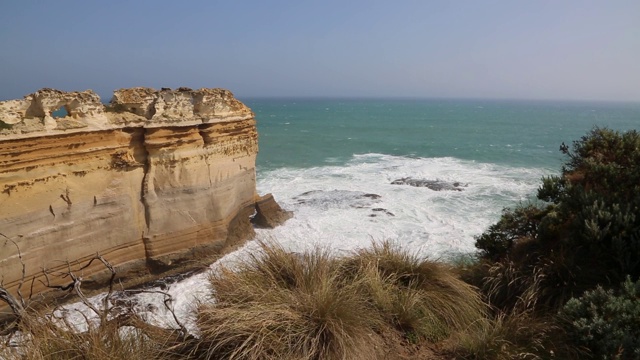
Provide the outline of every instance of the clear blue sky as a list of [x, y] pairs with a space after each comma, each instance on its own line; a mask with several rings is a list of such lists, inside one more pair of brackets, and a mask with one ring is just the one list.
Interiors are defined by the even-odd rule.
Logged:
[[0, 100], [17, 98], [43, 87], [76, 90], [92, 89], [108, 100], [115, 88], [139, 86], [162, 87], [222, 87], [230, 89], [239, 97], [270, 96], [506, 98], [640, 101], [640, 0], [520, 1], [509, 0], [427, 1], [330, 0], [314, 1], [297, 0], [155, 1], [50, 1], [4, 0], [0, 6]]

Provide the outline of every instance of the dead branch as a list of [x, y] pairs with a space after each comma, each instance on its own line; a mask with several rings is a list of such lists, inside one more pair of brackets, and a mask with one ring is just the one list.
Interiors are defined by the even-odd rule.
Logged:
[[75, 276], [75, 273], [71, 269], [70, 261], [66, 261], [67, 268], [67, 272], [56, 272], [62, 278], [70, 277], [72, 281], [67, 285], [52, 285], [49, 276], [49, 271], [45, 268], [43, 268], [43, 273], [47, 282], [46, 284], [40, 280], [41, 283], [46, 287], [51, 289], [55, 289], [63, 291], [69, 291], [74, 290], [75, 294], [80, 298], [81, 302], [95, 313], [98, 317], [102, 318], [103, 312], [99, 311], [86, 297], [82, 291], [81, 287], [82, 281], [82, 277]]
[[[95, 327], [112, 326], [116, 327], [131, 326], [138, 329], [151, 338], [162, 338], [174, 347], [182, 346], [184, 342], [196, 339], [179, 319], [172, 305], [174, 299], [168, 292], [157, 290], [127, 290], [121, 289], [116, 293], [129, 294], [152, 293], [162, 295], [165, 308], [170, 313], [178, 328], [165, 328], [148, 323], [134, 310], [134, 306], [130, 301], [124, 308], [112, 301], [116, 274], [114, 267], [103, 257], [98, 252], [83, 265], [74, 271], [70, 262], [66, 261], [66, 271], [51, 271], [42, 267], [42, 272], [47, 283], [38, 279], [45, 287], [62, 291], [68, 294], [74, 293], [87, 308], [97, 315], [98, 319], [97, 323], [92, 321], [84, 312], [78, 310], [88, 327], [89, 332]], [[102, 300], [102, 309], [92, 304], [82, 291], [83, 271], [92, 265], [94, 261], [99, 261], [111, 272], [107, 293]], [[20, 323], [25, 317], [26, 308], [25, 301], [20, 290], [25, 281], [25, 266], [18, 244], [0, 233], [4, 237], [15, 245], [18, 250], [18, 257], [22, 266], [22, 278], [18, 286], [19, 299], [10, 294], [0, 283], [0, 299], [8, 304], [17, 319], [8, 328], [0, 330], [0, 336], [11, 336], [19, 327]], [[74, 331], [78, 328], [70, 323], [67, 311], [56, 306], [48, 316], [50, 321], [54, 319], [62, 321], [67, 331]], [[51, 276], [63, 279], [70, 279], [69, 284], [59, 285], [54, 285], [51, 281]], [[31, 283], [31, 294], [33, 294], [34, 277]], [[60, 315], [55, 314], [61, 309]], [[84, 332], [77, 335], [84, 336]]]
[[42, 271], [44, 276], [47, 282], [46, 283], [39, 279], [37, 280], [41, 283], [46, 287], [51, 289], [55, 289], [63, 291], [67, 291], [73, 287], [73, 283], [66, 285], [62, 286], [58, 285], [52, 285], [49, 276], [49, 271], [45, 268], [43, 266]]
[[108, 309], [108, 303], [112, 295], [113, 291], [114, 281], [116, 276], [116, 272], [112, 265], [97, 252], [96, 255], [85, 265], [79, 269], [81, 271], [88, 267], [92, 264], [94, 260], [98, 260], [102, 262], [105, 267], [111, 272], [111, 276], [109, 280], [109, 285], [108, 292], [103, 301], [103, 305], [104, 309]]
[[160, 294], [164, 296], [163, 303], [167, 311], [171, 313], [173, 319], [178, 326], [182, 337], [185, 338], [190, 337], [189, 332], [186, 327], [178, 318], [175, 312], [175, 309], [169, 304], [173, 302], [173, 296], [167, 292], [159, 290], [144, 290], [139, 289], [135, 290], [124, 290], [125, 293], [138, 294], [143, 293]]
[[25, 274], [25, 266], [19, 247], [16, 242], [0, 232], [1, 237], [6, 238], [5, 245], [8, 241], [12, 243], [16, 246], [18, 253], [18, 257], [22, 267], [22, 275], [17, 290], [18, 298], [12, 295], [4, 286], [3, 282], [0, 280], [0, 300], [4, 301], [10, 308], [16, 319], [9, 326], [4, 329], [0, 330], [0, 335], [5, 336], [14, 332], [14, 330], [18, 328], [19, 323], [23, 318], [25, 311], [25, 301], [21, 292], [21, 288], [24, 282]]
[[165, 297], [163, 302], [165, 306], [165, 307], [171, 314], [174, 320], [178, 326], [179, 326], [182, 333], [183, 337], [187, 337], [188, 331], [184, 325], [178, 318], [173, 308], [169, 306], [169, 303], [173, 302], [173, 298], [169, 294], [165, 294]]
[[68, 271], [68, 275], [72, 280], [72, 284], [76, 294], [81, 300], [83, 304], [93, 311], [98, 317], [103, 318], [104, 312], [99, 311], [86, 297], [82, 291], [81, 286], [83, 278], [75, 275], [71, 270], [69, 262], [67, 262]]
[[1, 300], [8, 304], [12, 312], [17, 318], [21, 318], [24, 312], [24, 308], [21, 302], [16, 299], [12, 294], [8, 292], [4, 286], [0, 285], [0, 300]]
[[14, 296], [5, 288], [3, 283], [0, 281], [0, 300], [4, 301], [10, 307], [12, 312], [16, 315], [16, 317], [20, 318], [24, 312], [24, 308], [26, 307], [24, 298], [23, 298], [21, 289], [24, 283], [25, 273], [25, 267], [24, 262], [22, 259], [22, 253], [20, 252], [20, 248], [17, 243], [4, 234], [0, 233], [0, 235], [6, 239], [5, 244], [6, 245], [8, 240], [15, 246], [18, 251], [18, 258], [22, 267], [22, 275], [18, 284], [18, 299]]

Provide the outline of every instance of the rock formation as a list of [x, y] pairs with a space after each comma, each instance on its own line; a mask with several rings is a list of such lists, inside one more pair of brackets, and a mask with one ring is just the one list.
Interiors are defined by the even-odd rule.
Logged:
[[267, 228], [274, 228], [283, 223], [294, 215], [292, 212], [283, 210], [275, 200], [272, 194], [267, 194], [256, 201], [256, 213], [252, 219], [252, 223], [258, 227]]
[[[25, 277], [36, 294], [44, 290], [42, 270], [61, 271], [99, 253], [117, 268], [119, 277], [131, 285], [177, 269], [193, 268], [254, 234], [249, 220], [259, 199], [255, 189], [255, 162], [258, 146], [254, 116], [251, 110], [224, 89], [165, 89], [133, 88], [116, 90], [109, 106], [104, 106], [95, 92], [65, 92], [45, 88], [18, 100], [0, 102], [0, 278], [7, 289], [15, 292], [22, 277], [22, 261], [26, 270]], [[82, 271], [85, 285], [101, 281], [105, 269], [97, 264]]]
[[397, 179], [391, 182], [392, 185], [407, 185], [417, 187], [425, 187], [435, 191], [462, 191], [469, 185], [458, 182], [453, 182], [453, 183], [437, 180], [416, 179], [409, 177]]

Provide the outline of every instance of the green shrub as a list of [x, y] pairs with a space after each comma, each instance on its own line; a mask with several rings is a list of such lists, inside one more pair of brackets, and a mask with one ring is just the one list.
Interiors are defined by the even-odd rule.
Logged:
[[504, 258], [511, 250], [515, 242], [536, 238], [538, 233], [538, 228], [541, 221], [548, 212], [532, 204], [524, 206], [521, 206], [514, 209], [504, 209], [502, 216], [496, 224], [490, 226], [488, 230], [476, 239], [476, 246], [481, 252], [482, 257], [493, 261], [497, 261]]
[[554, 218], [541, 222], [540, 234], [547, 234], [551, 236], [541, 236], [541, 240], [545, 246], [556, 248], [560, 246], [568, 247], [580, 255], [577, 265], [583, 268], [597, 267], [603, 275], [598, 281], [609, 279], [615, 284], [623, 281], [627, 273], [633, 276], [640, 276], [640, 216], [636, 216], [640, 209], [640, 134], [634, 130], [622, 133], [608, 129], [597, 128], [573, 143], [573, 150], [563, 149], [569, 158], [562, 172], [562, 177], [552, 177], [545, 180], [538, 193], [538, 198], [554, 203]]
[[[476, 246], [486, 261], [503, 263], [512, 270], [514, 277], [502, 277], [505, 281], [499, 284], [503, 293], [518, 296], [533, 276], [541, 277], [538, 304], [553, 307], [561, 306], [571, 297], [578, 296], [600, 284], [609, 285], [622, 282], [627, 274], [636, 277], [640, 276], [640, 198], [640, 135], [634, 130], [623, 133], [607, 129], [596, 128], [573, 144], [572, 149], [567, 146], [561, 147], [561, 151], [569, 157], [560, 175], [543, 178], [537, 197], [548, 204], [522, 206], [512, 210], [505, 210], [500, 221], [476, 239]], [[496, 288], [496, 278], [489, 275], [486, 280], [493, 283], [492, 288]]]
[[569, 300], [561, 311], [561, 315], [567, 319], [569, 333], [577, 344], [588, 347], [596, 356], [602, 359], [640, 359], [640, 280], [634, 283], [628, 277], [618, 291], [606, 290], [600, 287], [585, 293], [582, 297]]

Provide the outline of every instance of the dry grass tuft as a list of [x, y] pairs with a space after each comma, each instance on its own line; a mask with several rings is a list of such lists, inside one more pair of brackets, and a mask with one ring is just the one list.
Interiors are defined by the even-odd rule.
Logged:
[[344, 266], [348, 269], [348, 273], [361, 275], [364, 288], [360, 291], [369, 297], [385, 321], [405, 332], [408, 336], [422, 338], [432, 341], [442, 340], [453, 331], [465, 328], [483, 316], [486, 308], [475, 288], [460, 280], [449, 266], [442, 263], [421, 259], [388, 242], [375, 244], [369, 249], [360, 250], [353, 256], [345, 260]]
[[540, 269], [534, 269], [531, 276], [525, 276], [510, 262], [492, 264], [491, 266], [479, 264], [466, 270], [484, 275], [483, 289], [488, 300], [494, 306], [490, 315], [477, 321], [467, 328], [457, 332], [445, 342], [449, 352], [455, 354], [455, 358], [476, 360], [543, 359], [578, 359], [585, 358], [586, 352], [570, 345], [563, 328], [557, 318], [540, 313], [539, 301], [545, 278], [544, 272]]
[[465, 359], [505, 360], [516, 359], [541, 359], [554, 356], [554, 351], [548, 348], [549, 337], [554, 330], [552, 323], [532, 316], [528, 313], [512, 314], [505, 314], [501, 313], [493, 318], [484, 318], [475, 323], [466, 330], [456, 334], [448, 341], [451, 351], [456, 354], [456, 358]]
[[358, 279], [346, 281], [339, 271], [338, 260], [333, 258], [325, 251], [319, 249], [300, 255], [287, 252], [278, 245], [261, 244], [263, 254], [255, 255], [233, 270], [225, 269], [211, 276], [210, 280], [217, 302], [200, 306], [197, 322], [201, 332], [200, 351], [206, 352], [207, 358], [224, 359], [345, 359], [365, 356], [372, 351], [371, 341], [376, 341], [371, 329], [377, 327], [379, 322], [378, 316], [359, 293]]
[[487, 307], [474, 287], [462, 281], [450, 265], [418, 258], [387, 241], [344, 257], [334, 257], [327, 250], [317, 249], [301, 254], [291, 253], [276, 244], [261, 243], [261, 250], [233, 267], [223, 267], [209, 278], [216, 303], [199, 304], [196, 316], [198, 331], [197, 337], [180, 335], [180, 329], [161, 329], [145, 323], [133, 312], [125, 323], [106, 315], [99, 324], [79, 333], [61, 322], [46, 316], [25, 317], [21, 324], [24, 337], [16, 349], [0, 348], [0, 358], [33, 360], [56, 359], [250, 359], [389, 359], [432, 358], [440, 345], [434, 345], [453, 335], [457, 345], [450, 347], [450, 354], [467, 359], [503, 359], [502, 352], [512, 355], [525, 353], [524, 341], [533, 341], [533, 350], [539, 349], [536, 338], [542, 329], [531, 330], [532, 321], [518, 322], [516, 317], [487, 318]]
[[378, 334], [386, 330], [401, 329], [409, 340], [427, 339], [433, 342], [442, 339], [455, 330], [467, 327], [484, 315], [484, 306], [472, 287], [457, 279], [446, 265], [421, 260], [385, 242], [368, 250], [362, 250], [347, 258], [335, 258], [325, 251], [319, 249], [303, 254], [292, 254], [273, 244], [261, 244], [262, 254], [256, 255], [233, 269], [226, 268], [211, 276], [210, 280], [217, 303], [200, 305], [197, 322], [201, 332], [200, 352], [206, 353], [206, 358], [227, 359], [332, 359], [375, 358], [375, 352], [384, 347]]
[[169, 355], [164, 344], [158, 342], [158, 338], [153, 339], [134, 327], [120, 327], [115, 325], [90, 326], [86, 332], [79, 332], [74, 328], [44, 316], [27, 315], [22, 322], [19, 335], [21, 339], [17, 347], [5, 347], [0, 353], [1, 357], [10, 360], [16, 359], [27, 360], [73, 360], [77, 359], [94, 360], [119, 360], [124, 359], [131, 360], [166, 359]]

